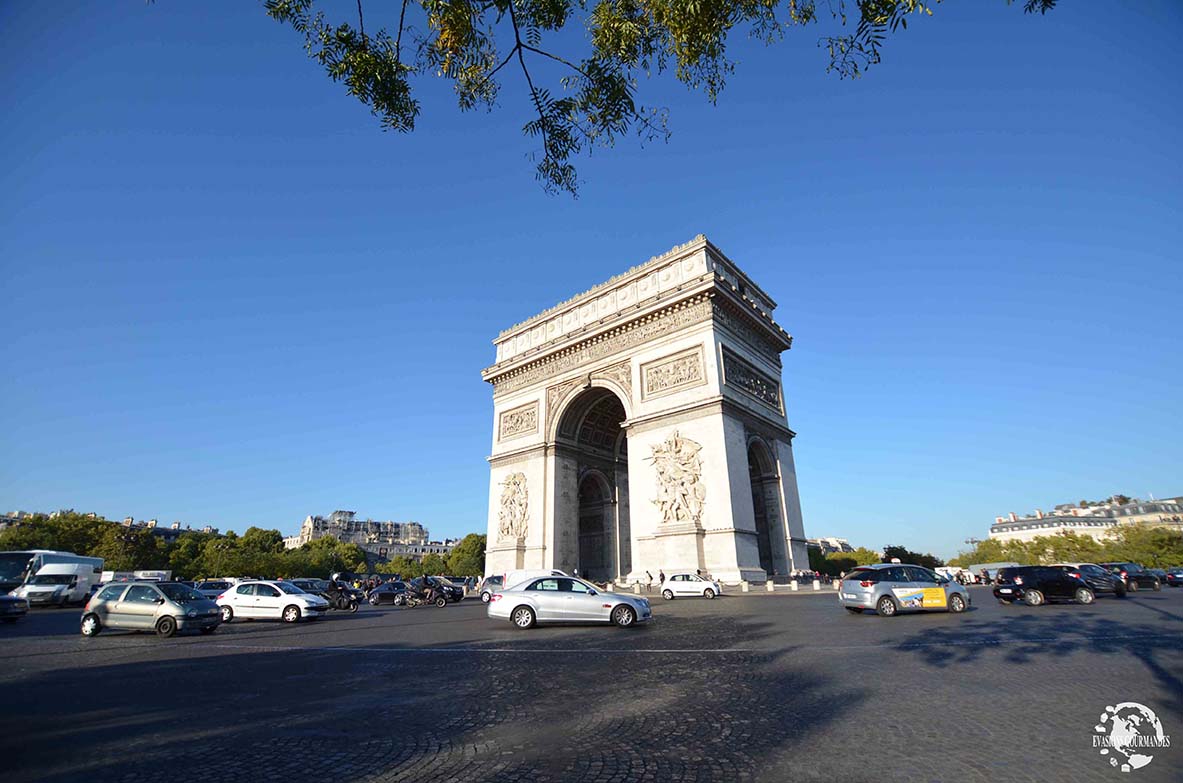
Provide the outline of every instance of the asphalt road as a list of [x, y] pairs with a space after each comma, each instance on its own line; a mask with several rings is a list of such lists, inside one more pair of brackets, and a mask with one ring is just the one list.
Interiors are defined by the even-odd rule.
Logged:
[[[77, 634], [78, 610], [41, 610], [0, 632], [0, 781], [262, 781], [351, 783], [355, 781], [866, 781], [1179, 781], [1183, 775], [1183, 590], [1177, 589], [1079, 605], [999, 606], [984, 588], [972, 588], [974, 607], [964, 615], [848, 616], [830, 595], [753, 594], [655, 604], [655, 622], [638, 628], [552, 627], [523, 632], [486, 618], [483, 605], [473, 600], [446, 608], [373, 608], [296, 625], [234, 622], [211, 636], [157, 637], [109, 632], [88, 640]], [[1150, 766], [1123, 775], [1093, 745], [1093, 728], [1106, 706], [1133, 700], [1154, 709], [1176, 746], [1156, 751]]]

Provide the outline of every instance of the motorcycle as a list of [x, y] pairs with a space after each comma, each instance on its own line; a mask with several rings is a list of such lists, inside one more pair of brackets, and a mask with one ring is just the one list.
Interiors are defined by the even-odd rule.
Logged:
[[336, 597], [328, 597], [330, 610], [345, 611], [352, 614], [357, 612], [359, 608], [359, 601], [354, 597], [340, 592]]
[[[405, 606], [411, 608], [419, 606], [428, 603], [422, 594], [408, 592], [401, 594], [395, 599], [394, 603], [398, 606]], [[440, 608], [446, 607], [448, 602], [446, 596], [442, 595], [437, 595], [429, 602]]]

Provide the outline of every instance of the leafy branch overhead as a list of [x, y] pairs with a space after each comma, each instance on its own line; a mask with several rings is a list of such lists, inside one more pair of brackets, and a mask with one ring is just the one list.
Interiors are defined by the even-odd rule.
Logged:
[[[678, 80], [715, 101], [735, 68], [726, 51], [728, 36], [737, 31], [771, 44], [781, 40], [786, 30], [817, 23], [834, 29], [816, 41], [828, 54], [828, 69], [843, 78], [855, 78], [880, 60], [885, 37], [906, 27], [910, 17], [932, 15], [932, 0], [407, 0], [350, 7], [348, 20], [330, 22], [317, 0], [264, 0], [268, 15], [301, 33], [309, 56], [376, 115], [384, 128], [411, 132], [422, 108], [413, 91], [414, 80], [433, 76], [451, 81], [461, 110], [495, 106], [502, 78], [515, 73], [527, 91], [529, 118], [522, 130], [541, 145], [536, 152], [537, 177], [547, 191], [576, 193], [578, 182], [572, 158], [595, 146], [610, 146], [626, 134], [635, 133], [644, 140], [669, 139], [667, 111], [642, 105], [636, 97], [639, 79], [671, 71]], [[1057, 0], [1023, 0], [1026, 13], [1047, 13]], [[582, 43], [575, 43], [569, 27], [583, 26]], [[382, 13], [383, 26], [376, 27], [366, 11]], [[583, 50], [579, 55], [568, 51], [573, 45]]]

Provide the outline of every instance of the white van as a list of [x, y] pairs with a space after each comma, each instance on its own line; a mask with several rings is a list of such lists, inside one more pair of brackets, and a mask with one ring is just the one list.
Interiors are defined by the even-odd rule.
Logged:
[[555, 569], [527, 569], [510, 571], [503, 574], [491, 574], [485, 577], [480, 587], [480, 595], [482, 602], [489, 603], [492, 594], [499, 590], [517, 585], [527, 580], [539, 577], [554, 576], [569, 576], [564, 571]]
[[26, 599], [30, 605], [55, 605], [60, 607], [70, 603], [84, 603], [90, 598], [91, 584], [97, 584], [101, 574], [96, 574], [92, 565], [87, 563], [52, 563], [43, 566], [20, 587], [13, 591], [14, 595]]

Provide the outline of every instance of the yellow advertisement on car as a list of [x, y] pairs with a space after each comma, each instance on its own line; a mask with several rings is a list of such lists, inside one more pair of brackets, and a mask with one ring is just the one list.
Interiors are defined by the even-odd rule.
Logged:
[[944, 589], [939, 587], [932, 588], [893, 588], [893, 592], [901, 607], [918, 609], [927, 608], [946, 608], [946, 598]]

